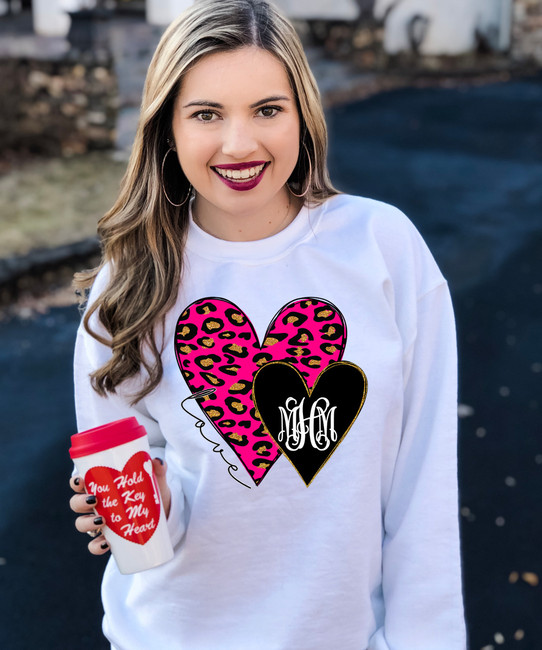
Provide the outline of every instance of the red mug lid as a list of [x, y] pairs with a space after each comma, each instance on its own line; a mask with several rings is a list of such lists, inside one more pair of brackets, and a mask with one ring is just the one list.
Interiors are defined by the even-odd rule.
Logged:
[[96, 453], [130, 442], [146, 435], [146, 431], [144, 427], [140, 425], [135, 417], [131, 417], [119, 420], [85, 431], [75, 434], [71, 436], [71, 447], [69, 452], [72, 459], [90, 455]]

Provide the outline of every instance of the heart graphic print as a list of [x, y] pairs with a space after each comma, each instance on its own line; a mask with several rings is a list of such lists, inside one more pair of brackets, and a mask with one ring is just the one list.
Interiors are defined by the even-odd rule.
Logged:
[[141, 451], [133, 455], [125, 465], [122, 471], [104, 466], [96, 466], [87, 471], [84, 478], [86, 489], [97, 497], [96, 512], [103, 517], [107, 526], [120, 537], [137, 544], [143, 545], [149, 541], [158, 526], [160, 515], [160, 498], [153, 472], [151, 458], [147, 452]]
[[367, 392], [367, 380], [363, 371], [354, 364], [342, 361], [328, 365], [322, 371], [310, 390], [297, 370], [289, 364], [281, 362], [271, 362], [259, 370], [254, 379], [253, 396], [260, 416], [268, 431], [308, 487], [316, 475], [328, 461], [348, 432], [363, 407]]
[[340, 311], [329, 302], [316, 298], [304, 298], [287, 303], [272, 319], [261, 344], [249, 318], [238, 306], [222, 298], [206, 298], [195, 302], [188, 306], [178, 320], [175, 335], [175, 353], [180, 370], [192, 394], [214, 387], [215, 393], [198, 400], [203, 411], [220, 435], [233, 450], [256, 484], [260, 483], [281, 454], [279, 447], [264, 427], [252, 399], [253, 381], [257, 371], [270, 361], [284, 361], [297, 369], [308, 387], [312, 387], [320, 372], [331, 363], [342, 359], [346, 343], [346, 324]]

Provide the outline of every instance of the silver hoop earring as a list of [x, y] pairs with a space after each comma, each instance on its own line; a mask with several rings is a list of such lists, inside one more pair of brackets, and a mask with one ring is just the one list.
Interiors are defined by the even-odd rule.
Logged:
[[310, 156], [307, 148], [304, 141], [302, 143], [307, 155], [307, 157], [309, 164], [309, 174], [307, 186], [304, 192], [300, 194], [296, 194], [296, 193], [292, 191], [291, 187], [287, 184], [288, 189], [292, 195], [296, 197], [301, 198], [305, 196], [308, 192], [312, 184], [312, 165]]
[[185, 204], [190, 197], [192, 192], [192, 186], [193, 185], [189, 184], [188, 192], [186, 197], [181, 203], [177, 204], [172, 201], [169, 197], [167, 193], [164, 178], [164, 169], [166, 161], [168, 155], [171, 151], [175, 151], [175, 147], [171, 147], [164, 156], [161, 167], [161, 174], [162, 190], [167, 200], [171, 205], [175, 207], [179, 207]]

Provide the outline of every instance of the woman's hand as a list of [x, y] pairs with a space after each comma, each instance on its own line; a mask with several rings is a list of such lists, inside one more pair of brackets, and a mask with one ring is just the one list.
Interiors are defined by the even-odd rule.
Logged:
[[90, 534], [93, 538], [88, 545], [90, 553], [97, 555], [103, 555], [109, 550], [109, 546], [102, 534], [100, 528], [104, 523], [103, 518], [98, 515], [93, 511], [97, 503], [97, 498], [93, 495], [88, 494], [85, 489], [84, 483], [82, 477], [76, 475], [71, 477], [70, 481], [70, 485], [76, 494], [70, 498], [70, 508], [80, 515], [75, 521], [75, 527], [80, 532]]
[[[75, 521], [75, 527], [79, 532], [92, 534], [93, 538], [88, 545], [90, 553], [97, 555], [103, 555], [110, 549], [109, 545], [102, 534], [101, 528], [104, 524], [103, 518], [95, 513], [94, 509], [97, 504], [97, 497], [86, 492], [82, 477], [75, 475], [70, 478], [70, 485], [75, 493], [70, 500], [70, 508], [79, 515]], [[160, 492], [165, 514], [169, 516], [171, 504], [171, 493], [166, 478], [167, 464], [158, 458], [152, 460], [154, 471]]]

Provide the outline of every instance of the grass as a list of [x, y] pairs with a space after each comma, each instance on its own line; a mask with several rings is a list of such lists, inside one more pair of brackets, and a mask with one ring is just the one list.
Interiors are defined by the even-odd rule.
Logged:
[[79, 157], [34, 160], [14, 167], [0, 179], [0, 257], [23, 255], [36, 248], [51, 247], [78, 241], [96, 234], [97, 221], [111, 207], [118, 193], [121, 180], [127, 163], [115, 161], [109, 152], [93, 152]]

